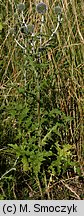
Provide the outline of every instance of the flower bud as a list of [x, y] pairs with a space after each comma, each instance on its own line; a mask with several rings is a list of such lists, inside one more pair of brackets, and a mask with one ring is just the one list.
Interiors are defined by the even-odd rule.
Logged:
[[25, 4], [21, 3], [17, 5], [17, 10], [20, 12], [24, 11], [25, 7]]
[[27, 28], [28, 26], [28, 32], [29, 34], [33, 33], [34, 27], [34, 25], [30, 24], [28, 24]]
[[55, 13], [58, 15], [62, 13], [61, 8], [59, 5], [55, 7]]

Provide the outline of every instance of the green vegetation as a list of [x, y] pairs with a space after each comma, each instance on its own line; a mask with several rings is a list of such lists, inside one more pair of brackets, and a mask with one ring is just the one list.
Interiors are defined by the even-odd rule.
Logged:
[[[84, 54], [83, 23], [84, 5], [82, 0], [78, 2], [74, 0], [44, 1], [46, 3], [36, 8], [36, 0], [25, 1], [25, 6], [17, 0], [3, 0], [1, 4], [0, 27], [1, 54], [0, 69], [0, 199], [84, 199], [84, 187], [83, 185], [84, 177], [84, 122], [83, 118], [84, 112]], [[58, 24], [57, 30], [55, 29]]]

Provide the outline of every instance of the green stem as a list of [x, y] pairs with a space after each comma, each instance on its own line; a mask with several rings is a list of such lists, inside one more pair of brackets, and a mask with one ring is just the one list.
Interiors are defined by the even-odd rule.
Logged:
[[39, 80], [39, 76], [37, 79], [37, 86], [38, 90], [37, 99], [38, 104], [37, 105], [38, 119], [38, 145], [40, 149], [41, 143], [41, 131], [40, 118], [40, 91]]
[[38, 175], [37, 173], [36, 177], [36, 181], [38, 185], [41, 197], [42, 199], [43, 195], [42, 188], [41, 187]]
[[[37, 96], [38, 106], [37, 110], [38, 114], [38, 145], [40, 149], [41, 147], [41, 128], [40, 115], [40, 86], [39, 81], [40, 83], [39, 77], [40, 79], [39, 72], [37, 78], [37, 83], [38, 95]], [[42, 14], [41, 22], [40, 35], [40, 49], [41, 51], [42, 43], [42, 35], [43, 27], [44, 17]], [[41, 55], [39, 51], [38, 54], [38, 61], [41, 65]]]

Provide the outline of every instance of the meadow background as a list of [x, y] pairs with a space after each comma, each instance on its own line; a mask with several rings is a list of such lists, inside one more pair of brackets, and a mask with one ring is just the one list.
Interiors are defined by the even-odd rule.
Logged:
[[[43, 2], [48, 6], [48, 10], [45, 15], [45, 20], [43, 28], [42, 40], [43, 48], [39, 51], [39, 38], [41, 22], [41, 15], [36, 12], [36, 4], [40, 1], [28, 0], [21, 1], [15, 0], [4, 0], [0, 2], [1, 6], [0, 25], [1, 60], [0, 61], [0, 199], [84, 199], [84, 117], [84, 37], [84, 4], [83, 0], [61, 0], [57, 1], [51, 0]], [[34, 32], [36, 35], [35, 52], [32, 54], [31, 47], [31, 35], [25, 34], [20, 31], [22, 22], [20, 11], [17, 12], [17, 3], [25, 3], [24, 17], [26, 24], [34, 24]], [[46, 46], [46, 42], [57, 25], [57, 16], [53, 9], [59, 4], [62, 9], [62, 21], [58, 30], [50, 42]], [[26, 46], [26, 52], [16, 43], [15, 39], [17, 39], [22, 46]], [[40, 51], [40, 62], [38, 61], [39, 53]]]

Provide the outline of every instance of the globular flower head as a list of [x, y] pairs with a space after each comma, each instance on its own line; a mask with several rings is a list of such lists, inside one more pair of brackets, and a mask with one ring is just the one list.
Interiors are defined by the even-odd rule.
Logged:
[[59, 5], [55, 7], [55, 12], [58, 16], [59, 15], [62, 13], [61, 7]]
[[45, 14], [47, 9], [48, 9], [45, 3], [41, 2], [42, 3], [38, 3], [36, 7], [37, 12], [43, 14]]
[[28, 24], [27, 29], [28, 27], [28, 33], [31, 34], [32, 34], [34, 29], [34, 25], [32, 24]]
[[34, 25], [30, 24], [26, 25], [27, 24], [23, 24], [21, 27], [21, 32], [25, 34], [32, 34], [34, 29]]
[[20, 12], [24, 11], [25, 7], [25, 4], [21, 3], [17, 5], [17, 10]]

